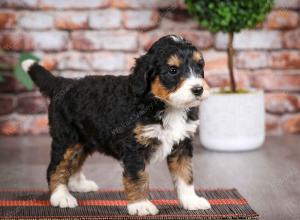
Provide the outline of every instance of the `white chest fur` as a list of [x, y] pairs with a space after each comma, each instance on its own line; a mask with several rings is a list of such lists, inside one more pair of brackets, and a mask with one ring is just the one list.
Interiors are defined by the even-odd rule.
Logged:
[[157, 149], [151, 159], [151, 162], [161, 161], [167, 157], [171, 153], [173, 146], [186, 138], [193, 136], [197, 128], [199, 121], [187, 121], [187, 113], [185, 109], [169, 108], [166, 109], [162, 118], [162, 125], [158, 124], [153, 124], [144, 126], [143, 133], [143, 137], [156, 138], [160, 140], [161, 144]]

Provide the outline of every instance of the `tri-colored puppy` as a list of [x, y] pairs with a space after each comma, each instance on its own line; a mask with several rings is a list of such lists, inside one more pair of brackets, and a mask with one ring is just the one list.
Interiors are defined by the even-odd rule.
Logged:
[[146, 169], [147, 164], [157, 161], [166, 159], [169, 169], [174, 181], [180, 203], [187, 210], [208, 209], [210, 205], [207, 200], [196, 195], [193, 184], [192, 161], [192, 138], [198, 126], [198, 107], [201, 100], [208, 96], [208, 87], [204, 80], [204, 61], [200, 52], [190, 43], [181, 37], [170, 35], [161, 38], [152, 46], [146, 54], [137, 59], [131, 75], [127, 76], [88, 76], [81, 79], [68, 79], [54, 76], [40, 65], [31, 60], [23, 61], [22, 66], [29, 74], [42, 93], [50, 99], [49, 112], [50, 133], [53, 139], [52, 146], [51, 161], [47, 171], [47, 177], [51, 194], [50, 202], [53, 206], [74, 208], [78, 205], [77, 200], [69, 191], [80, 192], [96, 191], [98, 187], [95, 182], [86, 179], [81, 169], [86, 157], [96, 151], [109, 155], [120, 161], [124, 169], [123, 178], [125, 192], [128, 198], [128, 210], [130, 215], [153, 215], [158, 213], [158, 209], [148, 200], [149, 186], [149, 178]]

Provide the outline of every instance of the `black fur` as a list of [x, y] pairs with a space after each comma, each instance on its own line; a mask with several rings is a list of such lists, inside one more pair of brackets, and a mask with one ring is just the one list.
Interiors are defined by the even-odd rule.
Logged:
[[[183, 57], [187, 54], [189, 57], [196, 48], [186, 41], [176, 42], [168, 36], [161, 39], [153, 45], [146, 55], [142, 56], [136, 60], [136, 64], [131, 75], [127, 76], [88, 76], [78, 80], [59, 77], [55, 77], [42, 67], [36, 64], [30, 67], [29, 74], [33, 80], [40, 89], [42, 93], [50, 98], [49, 113], [49, 119], [50, 133], [53, 139], [52, 144], [51, 162], [48, 168], [47, 176], [49, 180], [51, 174], [62, 159], [67, 148], [78, 143], [82, 144], [86, 153], [91, 153], [97, 151], [113, 157], [122, 162], [127, 174], [133, 178], [137, 178], [137, 173], [145, 168], [146, 163], [154, 152], [136, 142], [133, 131], [137, 123], [148, 124], [161, 123], [161, 118], [160, 116], [163, 112], [166, 104], [153, 96], [150, 89], [151, 83], [156, 76], [159, 75], [164, 86], [169, 89], [175, 88], [179, 81], [179, 77], [170, 76], [166, 64], [167, 57], [175, 53]], [[183, 152], [191, 156], [192, 146], [189, 138], [174, 147], [177, 152]], [[192, 108], [188, 113], [188, 120], [198, 120], [197, 108]], [[203, 75], [203, 69], [201, 68], [198, 73]], [[187, 69], [181, 69], [183, 73]], [[189, 62], [187, 59], [183, 62]]]

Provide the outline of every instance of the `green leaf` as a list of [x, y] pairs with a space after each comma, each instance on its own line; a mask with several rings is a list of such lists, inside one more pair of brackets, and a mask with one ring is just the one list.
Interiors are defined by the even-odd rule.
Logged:
[[3, 82], [5, 80], [2, 74], [0, 74], [0, 82]]
[[30, 53], [21, 53], [19, 57], [18, 64], [15, 66], [14, 71], [14, 76], [18, 79], [21, 84], [25, 86], [28, 90], [32, 90], [33, 88], [33, 83], [29, 75], [22, 69], [21, 64], [24, 60], [30, 59], [34, 60], [38, 62], [40, 59], [34, 55]]
[[14, 70], [14, 74], [17, 79], [29, 90], [32, 90], [33, 88], [33, 83], [30, 77], [22, 68], [20, 64], [17, 64], [17, 65]]
[[21, 53], [19, 59], [19, 63], [23, 62], [23, 61], [28, 59], [32, 59], [38, 62], [40, 59], [34, 55], [30, 53]]

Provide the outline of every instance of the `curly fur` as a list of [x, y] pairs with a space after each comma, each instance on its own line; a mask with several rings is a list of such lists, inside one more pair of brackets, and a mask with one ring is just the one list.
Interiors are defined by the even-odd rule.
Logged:
[[[146, 54], [137, 59], [131, 75], [127, 76], [90, 76], [80, 79], [68, 79], [60, 77], [55, 77], [40, 65], [35, 63], [28, 67], [28, 73], [44, 95], [48, 96], [50, 100], [49, 111], [49, 119], [50, 133], [53, 139], [52, 143], [51, 160], [47, 173], [48, 182], [55, 173], [58, 166], [63, 160], [69, 162], [71, 166], [76, 157], [76, 152], [66, 159], [65, 153], [68, 149], [79, 144], [83, 147], [84, 154], [90, 154], [96, 151], [113, 157], [123, 163], [125, 176], [138, 184], [139, 174], [151, 160], [161, 148], [169, 148], [163, 157], [171, 157], [178, 154], [188, 157], [192, 156], [192, 147], [190, 141], [196, 129], [196, 125], [191, 129], [188, 125], [198, 123], [198, 104], [203, 95], [199, 98], [189, 93], [189, 99], [194, 99], [186, 104], [181, 102], [177, 105], [171, 98], [162, 99], [159, 95], [153, 93], [153, 82], [158, 76], [160, 86], [170, 97], [185, 87], [181, 85], [192, 74], [196, 82], [202, 87], [204, 61], [193, 60], [193, 53], [197, 50], [192, 44], [181, 38], [174, 36], [165, 36], [156, 42]], [[137, 140], [136, 128], [141, 125], [145, 127], [152, 126], [159, 134], [147, 136], [146, 132], [140, 134], [142, 138], [151, 139], [147, 145]], [[181, 65], [177, 75], [169, 73], [168, 58], [175, 54], [180, 58]], [[175, 109], [179, 109], [180, 114], [175, 113], [166, 123], [166, 113]], [[75, 172], [70, 168], [70, 176]], [[190, 88], [184, 92], [190, 92]]]

